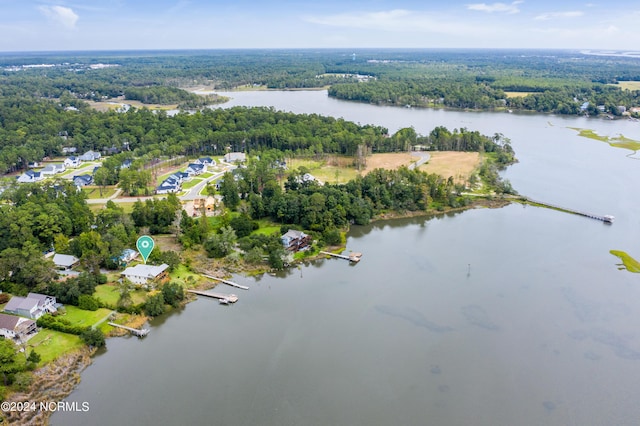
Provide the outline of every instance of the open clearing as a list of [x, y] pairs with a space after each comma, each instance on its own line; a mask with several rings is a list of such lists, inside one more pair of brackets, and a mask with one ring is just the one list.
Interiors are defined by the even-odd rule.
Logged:
[[434, 173], [446, 178], [453, 176], [455, 183], [465, 183], [473, 172], [480, 164], [480, 154], [476, 152], [455, 152], [447, 151], [445, 152], [430, 152], [431, 157], [427, 164], [422, 165], [419, 169], [429, 173]]
[[99, 102], [91, 101], [86, 101], [92, 109], [103, 112], [123, 108], [123, 105], [129, 105], [138, 109], [147, 108], [153, 110], [172, 110], [177, 109], [178, 105], [176, 104], [145, 104], [136, 100], [127, 100], [123, 98], [114, 98]]
[[525, 96], [537, 93], [538, 92], [519, 92], [509, 91], [505, 91], [507, 98], [521, 97], [525, 97]]
[[613, 86], [615, 86], [619, 87], [624, 90], [640, 90], [640, 81], [621, 81], [617, 83], [619, 84], [613, 84]]
[[296, 158], [286, 160], [290, 171], [302, 166], [309, 169], [310, 173], [322, 182], [331, 183], [345, 183], [353, 179], [359, 174], [363, 175], [377, 168], [392, 170], [404, 165], [408, 166], [419, 158], [407, 153], [381, 153], [369, 155], [366, 159], [366, 167], [359, 173], [353, 165], [354, 161], [354, 157], [350, 156], [330, 156], [323, 160], [300, 159]]

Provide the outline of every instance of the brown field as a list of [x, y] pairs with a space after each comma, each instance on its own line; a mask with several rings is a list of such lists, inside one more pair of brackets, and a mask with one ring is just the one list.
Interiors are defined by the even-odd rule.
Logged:
[[171, 104], [167, 105], [159, 104], [143, 104], [142, 102], [134, 100], [126, 100], [121, 97], [113, 99], [109, 99], [101, 102], [87, 101], [90, 107], [98, 111], [102, 111], [103, 112], [116, 109], [121, 108], [123, 104], [127, 104], [138, 109], [146, 108], [154, 110], [170, 110], [177, 109], [177, 104]]
[[619, 84], [613, 84], [613, 86], [619, 87], [624, 90], [640, 90], [640, 81], [621, 81], [617, 83]]
[[535, 94], [537, 92], [513, 92], [505, 91], [507, 98], [520, 97], [524, 97], [531, 94]]
[[464, 183], [470, 177], [473, 172], [480, 164], [480, 155], [476, 152], [431, 152], [431, 157], [428, 163], [421, 166], [420, 169], [429, 173], [434, 173], [442, 176], [446, 178], [453, 176], [455, 183]]

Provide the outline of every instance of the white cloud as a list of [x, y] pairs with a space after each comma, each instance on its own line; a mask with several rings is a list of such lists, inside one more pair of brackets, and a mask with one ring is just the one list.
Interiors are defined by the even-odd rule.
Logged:
[[59, 24], [68, 29], [74, 29], [79, 17], [72, 9], [67, 7], [61, 6], [39, 6], [38, 8], [47, 18], [56, 23]]
[[461, 35], [468, 34], [494, 33], [495, 29], [488, 27], [484, 28], [478, 25], [470, 26], [458, 20], [449, 19], [429, 13], [412, 11], [401, 9], [373, 12], [350, 12], [332, 15], [314, 16], [307, 16], [302, 19], [308, 22], [322, 25], [352, 29], [365, 29], [378, 31], [401, 32], [416, 32]]
[[564, 12], [556, 12], [544, 13], [539, 15], [534, 18], [536, 20], [549, 20], [553, 19], [572, 18], [583, 16], [585, 14], [581, 11], [568, 11]]
[[471, 10], [487, 12], [491, 13], [496, 12], [500, 12], [510, 14], [515, 14], [520, 12], [518, 5], [525, 2], [520, 0], [521, 1], [515, 1], [509, 4], [499, 2], [490, 4], [483, 3], [469, 4], [467, 5], [467, 9]]

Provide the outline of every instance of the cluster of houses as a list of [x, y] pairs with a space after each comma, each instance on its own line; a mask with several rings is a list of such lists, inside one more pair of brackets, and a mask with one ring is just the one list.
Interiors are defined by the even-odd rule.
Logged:
[[[71, 156], [65, 159], [63, 163], [51, 164], [47, 165], [39, 171], [29, 170], [18, 177], [17, 182], [20, 183], [28, 183], [40, 181], [48, 177], [51, 177], [61, 173], [65, 172], [67, 168], [76, 168], [80, 166], [83, 161], [95, 161], [101, 159], [101, 153], [93, 151], [88, 151], [84, 154], [79, 156]], [[39, 163], [30, 163], [30, 167], [37, 167]], [[94, 180], [91, 176], [91, 182]]]
[[25, 341], [37, 333], [36, 320], [46, 313], [51, 313], [56, 312], [58, 307], [55, 297], [36, 293], [30, 293], [25, 297], [13, 296], [8, 302], [0, 315], [0, 336], [18, 341]]
[[175, 193], [181, 190], [182, 183], [188, 181], [193, 177], [201, 174], [207, 172], [207, 167], [215, 165], [215, 160], [209, 157], [202, 157], [189, 164], [185, 170], [186, 171], [179, 171], [174, 173], [165, 179], [156, 189], [156, 193], [159, 194]]

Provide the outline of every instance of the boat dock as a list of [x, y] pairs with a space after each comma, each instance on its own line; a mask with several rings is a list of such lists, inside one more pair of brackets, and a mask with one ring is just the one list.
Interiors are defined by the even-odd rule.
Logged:
[[340, 258], [346, 260], [347, 260], [353, 263], [356, 263], [360, 261], [362, 256], [362, 253], [354, 252], [348, 255], [349, 256], [322, 251], [319, 252], [319, 253], [334, 257]]
[[118, 328], [124, 329], [130, 332], [134, 335], [140, 338], [141, 338], [147, 335], [150, 331], [150, 330], [146, 328], [144, 329], [137, 329], [118, 324], [112, 322], [108, 322], [108, 325]]
[[218, 299], [221, 304], [225, 304], [234, 303], [238, 301], [238, 296], [234, 294], [227, 294], [210, 292], [194, 290], [186, 290], [188, 292], [202, 296]]
[[209, 275], [205, 274], [201, 274], [202, 276], [213, 280], [218, 281], [231, 286], [234, 287], [245, 290], [249, 290], [249, 287], [245, 286], [226, 280]]
[[525, 197], [523, 197], [526, 202], [539, 205], [566, 212], [582, 216], [593, 219], [599, 220], [609, 224], [613, 223], [615, 217], [611, 215], [598, 215], [567, 208], [555, 205], [548, 203], [535, 200]]

